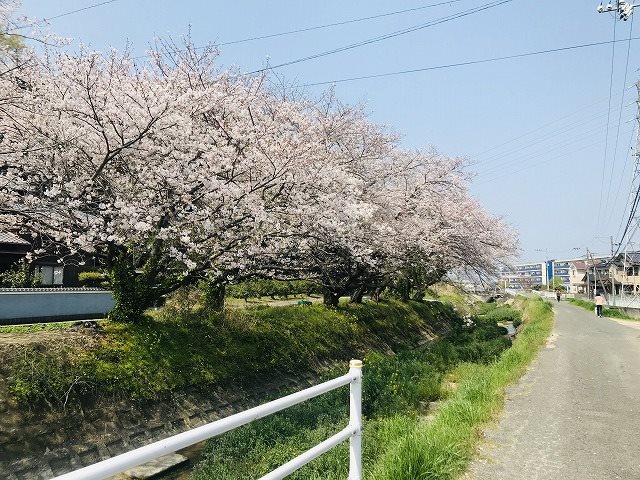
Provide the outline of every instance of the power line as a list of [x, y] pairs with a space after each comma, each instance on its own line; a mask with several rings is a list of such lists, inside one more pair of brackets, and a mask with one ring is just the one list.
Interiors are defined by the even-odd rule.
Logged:
[[[381, 14], [364, 17], [348, 20], [320, 25], [299, 29], [257, 36], [236, 40], [219, 43], [217, 46], [224, 46], [238, 44], [253, 41], [301, 33], [354, 23], [385, 17], [406, 13], [429, 8], [457, 3], [466, 0], [448, 0], [419, 7], [389, 12]], [[278, 68], [283, 65], [278, 65], [248, 73], [251, 74], [273, 69]], [[172, 49], [167, 53], [179, 53], [187, 51], [187, 49]], [[146, 54], [132, 58], [135, 59], [141, 59], [146, 58], [150, 55]], [[197, 46], [193, 50], [201, 50], [207, 48], [207, 46]], [[354, 48], [359, 45], [354, 44], [349, 48]], [[299, 59], [296, 63], [303, 61]], [[322, 52], [328, 55], [330, 53]]]
[[404, 29], [396, 31], [344, 46], [314, 54], [260, 69], [246, 73], [249, 75], [260, 73], [322, 57], [345, 51], [378, 42], [410, 33], [447, 22], [502, 5], [514, 1], [512, 0], [502, 0], [489, 3], [435, 20]]
[[[361, 80], [400, 75], [443, 69], [501, 61], [540, 55], [560, 52], [606, 45], [629, 40], [626, 39], [622, 40], [613, 40], [581, 44], [518, 54], [461, 62], [413, 69], [391, 72], [338, 79], [311, 83], [300, 85], [304, 87], [341, 83]], [[631, 40], [640, 40], [640, 37], [632, 37]]]
[[[95, 8], [118, 1], [119, 0], [107, 0], [105, 1], [74, 10], [66, 12], [50, 17], [44, 19], [35, 23], [40, 25], [53, 20], [70, 15], [91, 9]], [[22, 25], [9, 30], [9, 33], [18, 30], [30, 27], [32, 25]]]
[[[548, 140], [565, 134], [570, 131], [578, 128], [599, 119], [605, 115], [604, 113], [599, 113], [594, 116], [564, 125], [547, 133], [540, 137], [535, 137], [523, 145], [513, 148], [478, 161], [478, 164], [485, 165], [490, 162], [496, 161], [512, 155], [526, 149], [531, 148]], [[490, 167], [491, 169], [496, 167]]]
[[608, 149], [608, 141], [610, 122], [611, 102], [612, 98], [613, 78], [614, 71], [615, 49], [616, 29], [617, 19], [614, 15], [613, 22], [613, 37], [611, 61], [610, 77], [609, 94], [608, 111], [606, 129], [603, 162], [603, 166], [601, 182], [600, 195], [596, 226], [600, 225], [600, 219], [602, 211], [602, 200], [604, 187]]
[[[529, 169], [533, 167], [548, 163], [557, 159], [553, 157], [531, 164], [531, 163], [517, 170], [500, 174], [480, 182], [476, 183], [476, 185], [482, 185], [490, 183], [507, 175], [512, 175]], [[582, 147], [572, 150], [573, 153], [588, 149], [599, 141], [595, 140], [595, 141], [582, 145]], [[559, 146], [559, 148], [563, 148], [568, 147], [574, 143], [578, 142], [582, 143], [583, 138], [572, 142], [570, 142]]]
[[519, 135], [504, 142], [493, 146], [474, 154], [468, 156], [471, 158], [480, 157], [485, 154], [533, 134], [537, 132], [545, 130], [550, 125], [569, 118], [585, 110], [606, 100], [606, 98], [602, 98], [594, 102], [581, 106], [578, 110], [547, 122], [543, 125], [527, 132]]
[[630, 39], [632, 35], [634, 17], [632, 15], [631, 19], [629, 33], [629, 40], [627, 46], [627, 52], [626, 56], [625, 69], [619, 115], [614, 148], [611, 170], [605, 203], [605, 211], [608, 209], [609, 201], [617, 156], [617, 152], [619, 141], [619, 137], [622, 120], [622, 114], [624, 102], [624, 99], [627, 88], [626, 84], [628, 71], [631, 42]]
[[[636, 131], [636, 127], [635, 125], [631, 132], [631, 136], [627, 150], [627, 154], [625, 157], [625, 161], [618, 186], [616, 190], [616, 195], [614, 200], [613, 209], [617, 203], [618, 197], [621, 190], [625, 172], [631, 156], [630, 153], [632, 150], [632, 144]], [[622, 217], [617, 231], [615, 236], [618, 237], [622, 228], [624, 221], [624, 215], [626, 212], [627, 207], [631, 198], [633, 185], [633, 177], [629, 188], [629, 192], [627, 196], [627, 201], [625, 204]]]
[[437, 3], [401, 10], [394, 11], [370, 16], [314, 26], [299, 29], [276, 33], [257, 36], [236, 40], [226, 42], [218, 44], [220, 46], [225, 46], [272, 38], [323, 29], [355, 23], [396, 15], [417, 11], [421, 10], [460, 2], [466, 0], [449, 0]]
[[[554, 158], [547, 159], [532, 163], [531, 160], [542, 157], [554, 151], [559, 151], [578, 143], [584, 145], [584, 140], [594, 139], [594, 134], [602, 128], [601, 124], [585, 132], [578, 137], [571, 140], [558, 142], [543, 149], [537, 150], [528, 154], [517, 157], [499, 166], [495, 166], [489, 169], [484, 170], [477, 175], [481, 178], [490, 176], [490, 179], [484, 180], [479, 184], [490, 182], [507, 174], [515, 173], [534, 166], [546, 163], [554, 159]], [[519, 166], [525, 163], [529, 164], [525, 167], [514, 171], [506, 171], [510, 167]], [[499, 172], [503, 172], [497, 175], [495, 174]], [[578, 150], [572, 150], [573, 153]]]
[[[478, 177], [490, 176], [497, 172], [531, 159], [542, 156], [553, 151], [588, 139], [593, 138], [594, 134], [602, 129], [603, 125], [600, 121], [594, 126], [590, 126], [583, 130], [578, 131], [577, 134], [570, 138], [563, 135], [567, 131], [584, 126], [598, 119], [603, 115], [599, 115], [582, 123], [572, 125], [567, 128], [559, 129], [552, 134], [543, 139], [511, 152], [508, 160], [499, 162], [486, 167], [485, 164], [481, 164], [482, 170], [478, 172]], [[516, 155], [512, 155], [518, 151], [537, 147], [539, 145], [544, 145], [543, 147]], [[543, 143], [551, 139], [562, 135], [561, 140], [546, 145]], [[496, 157], [494, 159], [504, 158], [504, 156]]]

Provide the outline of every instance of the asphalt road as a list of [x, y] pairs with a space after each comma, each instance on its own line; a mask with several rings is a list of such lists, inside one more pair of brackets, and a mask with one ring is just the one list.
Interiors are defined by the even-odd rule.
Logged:
[[564, 302], [554, 303], [556, 318], [553, 333], [547, 345], [519, 383], [508, 389], [504, 412], [496, 425], [485, 432], [486, 440], [480, 447], [478, 460], [474, 461], [464, 478], [468, 480], [488, 480], [519, 479], [523, 480], [572, 479], [581, 480], [640, 479], [640, 330], [634, 322], [623, 324], [604, 318], [598, 318], [592, 313]]

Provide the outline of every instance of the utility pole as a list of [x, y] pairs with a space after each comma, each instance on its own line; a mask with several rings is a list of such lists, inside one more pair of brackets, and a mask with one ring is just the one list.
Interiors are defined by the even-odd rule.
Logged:
[[619, 19], [624, 21], [628, 20], [633, 13], [635, 7], [640, 5], [636, 4], [630, 3], [624, 0], [619, 0], [612, 4], [610, 0], [609, 3], [605, 6], [601, 3], [596, 9], [598, 13], [604, 13], [615, 12], [619, 17]]
[[[635, 83], [637, 91], [637, 112], [636, 117], [637, 131], [634, 166], [632, 176], [631, 195], [632, 203], [630, 213], [630, 222], [628, 226], [637, 221], [637, 217], [635, 216], [634, 199], [640, 195], [640, 81]], [[601, 3], [596, 9], [598, 13], [615, 13], [619, 20], [627, 21], [634, 12], [635, 7], [639, 7], [640, 5], [624, 0], [618, 0], [613, 2], [610, 0], [606, 6]], [[621, 249], [628, 228], [626, 228], [619, 243], [614, 243], [612, 235], [610, 238], [611, 246], [611, 257], [610, 264], [613, 260], [613, 256]], [[612, 284], [612, 293], [614, 293], [613, 282]], [[626, 254], [625, 256], [625, 264], [626, 262]], [[617, 247], [614, 251], [614, 246]]]

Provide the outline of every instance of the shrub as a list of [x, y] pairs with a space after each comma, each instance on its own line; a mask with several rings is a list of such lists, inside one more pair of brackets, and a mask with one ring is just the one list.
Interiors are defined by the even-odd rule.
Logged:
[[81, 286], [88, 287], [104, 287], [109, 285], [108, 280], [108, 276], [100, 271], [85, 271], [79, 273], [78, 279]]
[[17, 262], [10, 270], [0, 273], [0, 287], [11, 288], [32, 288], [41, 286], [42, 277], [34, 272], [26, 262]]
[[246, 299], [253, 298], [270, 297], [274, 299], [278, 297], [287, 297], [291, 295], [297, 295], [304, 294], [308, 295], [321, 293], [322, 289], [317, 283], [309, 280], [295, 280], [285, 281], [264, 279], [246, 281], [231, 285], [227, 289], [227, 295], [234, 298], [242, 298]]

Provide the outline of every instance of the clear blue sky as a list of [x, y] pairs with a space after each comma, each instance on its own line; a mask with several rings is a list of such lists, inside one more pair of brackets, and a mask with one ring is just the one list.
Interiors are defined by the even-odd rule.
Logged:
[[[469, 157], [478, 175], [471, 189], [490, 213], [502, 216], [520, 232], [522, 260], [542, 259], [546, 248], [550, 257], [578, 256], [587, 247], [599, 252], [609, 251], [609, 235], [616, 236], [628, 196], [632, 163], [628, 155], [635, 115], [635, 88], [626, 89], [617, 152], [614, 156], [628, 42], [616, 43], [613, 86], [605, 180], [602, 180], [611, 68], [611, 45], [489, 63], [338, 84], [335, 91], [344, 102], [365, 102], [374, 121], [385, 124], [401, 134], [406, 147], [434, 146], [445, 154]], [[301, 84], [497, 57], [613, 39], [613, 16], [595, 13], [596, 0], [564, 2], [514, 0], [505, 5], [377, 43], [279, 69], [278, 74]], [[122, 50], [128, 41], [136, 53], [143, 53], [147, 43], [157, 36], [181, 36], [190, 29], [195, 43], [225, 42], [433, 4], [438, 0], [405, 0], [394, 2], [375, 0], [304, 2], [291, 0], [224, 2], [145, 0], [121, 0], [51, 21], [50, 30], [101, 50], [111, 46]], [[272, 65], [407, 28], [485, 4], [490, 0], [459, 0], [446, 5], [326, 29], [222, 47], [220, 63], [247, 71], [263, 67], [267, 57]], [[22, 12], [32, 17], [46, 18], [95, 3], [100, 0], [23, 0]], [[638, 79], [640, 41], [631, 42], [627, 87]], [[631, 21], [617, 23], [616, 38], [628, 39]], [[313, 95], [328, 86], [305, 87]]]

